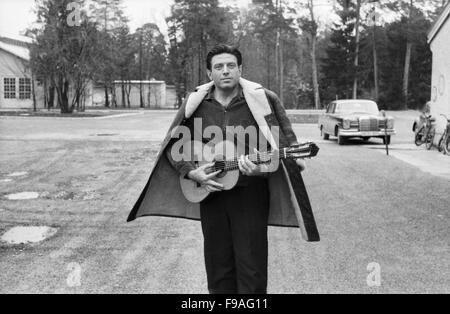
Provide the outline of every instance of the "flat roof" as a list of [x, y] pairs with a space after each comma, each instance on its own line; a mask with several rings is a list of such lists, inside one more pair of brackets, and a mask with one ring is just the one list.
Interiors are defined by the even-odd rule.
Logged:
[[165, 81], [151, 80], [150, 81], [146, 80], [141, 81], [137, 80], [127, 80], [123, 81], [117, 80], [113, 82], [115, 83], [113, 84], [123, 84], [121, 83], [128, 84], [141, 84], [139, 83], [146, 84], [158, 84], [165, 83]]
[[375, 103], [375, 101], [366, 99], [337, 99], [339, 100], [335, 100], [331, 102], [341, 103], [345, 103], [360, 102], [368, 102]]

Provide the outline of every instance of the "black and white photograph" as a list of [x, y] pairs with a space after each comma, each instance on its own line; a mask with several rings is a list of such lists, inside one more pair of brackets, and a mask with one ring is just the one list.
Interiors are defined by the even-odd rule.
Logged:
[[153, 299], [168, 310], [197, 312], [276, 310], [289, 296], [308, 294], [449, 294], [450, 286], [450, 0], [0, 0], [0, 294], [133, 294], [158, 295]]

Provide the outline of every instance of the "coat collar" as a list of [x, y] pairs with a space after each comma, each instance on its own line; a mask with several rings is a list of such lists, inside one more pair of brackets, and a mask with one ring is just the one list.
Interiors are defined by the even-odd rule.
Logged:
[[[199, 86], [195, 89], [196, 91], [190, 94], [187, 101], [186, 106], [185, 113], [185, 117], [188, 118], [193, 114], [203, 100], [207, 97], [212, 97], [211, 95], [214, 88], [214, 83], [215, 82], [211, 81], [207, 83]], [[248, 102], [247, 96], [250, 95], [258, 94], [258, 90], [260, 92], [264, 90], [260, 84], [246, 80], [247, 79], [240, 78], [239, 82], [242, 92], [242, 96], [244, 96]]]
[[[214, 93], [215, 87], [215, 85], [212, 85], [212, 86], [209, 90], [205, 98], [205, 100], [210, 100], [215, 99]], [[243, 90], [241, 85], [238, 85], [238, 93], [236, 97], [240, 98], [238, 99], [243, 99], [244, 97]]]
[[[246, 80], [247, 79], [240, 78], [239, 83], [248, 106], [263, 135], [274, 149], [278, 148], [277, 142], [274, 138], [272, 134], [265, 118], [265, 117], [273, 112], [266, 96], [265, 90], [260, 84]], [[211, 81], [208, 83], [197, 87], [196, 92], [191, 93], [187, 99], [185, 111], [185, 117], [190, 118], [203, 100], [210, 92], [215, 82]]]

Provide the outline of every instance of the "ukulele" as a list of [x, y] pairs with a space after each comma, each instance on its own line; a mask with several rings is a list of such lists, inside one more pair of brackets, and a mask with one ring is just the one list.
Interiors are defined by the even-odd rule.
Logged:
[[[197, 141], [192, 141], [189, 146], [194, 157], [194, 161], [198, 167], [210, 163], [215, 164], [205, 170], [206, 174], [221, 171], [213, 180], [222, 184], [225, 190], [229, 190], [233, 188], [238, 181], [239, 175], [239, 168], [235, 145], [229, 141], [223, 141], [216, 144], [209, 143], [207, 144]], [[311, 142], [307, 142], [298, 145], [294, 145], [270, 152], [259, 152], [256, 154], [248, 155], [250, 161], [257, 165], [270, 163], [275, 159], [292, 159], [302, 159], [315, 157], [319, 150], [318, 146]], [[180, 183], [183, 194], [187, 200], [193, 203], [198, 203], [205, 199], [210, 193], [204, 185], [180, 175]]]

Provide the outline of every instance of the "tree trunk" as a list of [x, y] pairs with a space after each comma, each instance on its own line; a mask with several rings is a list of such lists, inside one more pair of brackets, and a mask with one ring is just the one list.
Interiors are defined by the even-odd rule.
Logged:
[[409, 79], [410, 63], [412, 47], [412, 41], [411, 43], [409, 32], [410, 34], [410, 26], [412, 15], [413, 0], [410, 0], [409, 12], [408, 14], [407, 35], [407, 41], [405, 55], [404, 73], [403, 78], [403, 83], [402, 90], [404, 105], [403, 104], [405, 111], [408, 107], [408, 89]]
[[313, 36], [311, 36], [311, 49], [310, 54], [311, 52], [312, 66], [312, 75], [313, 83], [314, 95], [315, 109], [320, 109], [320, 96], [319, 91], [318, 76], [317, 71], [316, 50], [316, 38]]
[[357, 99], [358, 80], [359, 50], [359, 41], [360, 33], [359, 35], [360, 14], [361, 0], [357, 0], [356, 16], [355, 29], [355, 56], [354, 63], [355, 69], [353, 87], [353, 99]]
[[48, 107], [48, 83], [47, 79], [44, 79], [43, 85], [44, 95], [43, 93], [44, 99], [44, 109], [47, 109]]
[[122, 98], [121, 103], [123, 104], [121, 104], [125, 109], [126, 105], [125, 94], [125, 89], [124, 82], [122, 79], [121, 86], [121, 92]]
[[110, 106], [109, 99], [108, 88], [107, 84], [104, 85], [105, 97], [105, 107], [109, 108]]
[[202, 75], [204, 71], [203, 67], [202, 50], [202, 39], [203, 35], [204, 34], [200, 33], [200, 39], [198, 51], [198, 66], [197, 68], [198, 72], [198, 76], [197, 85], [201, 85], [203, 83], [202, 80]]
[[280, 80], [279, 87], [280, 91], [279, 94], [281, 102], [284, 103], [284, 66], [283, 61], [284, 63], [283, 52], [283, 43], [281, 38], [280, 43]]
[[378, 75], [377, 53], [376, 44], [375, 30], [375, 26], [374, 25], [373, 34], [373, 56], [374, 74], [374, 80], [375, 96], [375, 100], [378, 101], [379, 97]]
[[34, 80], [34, 76], [33, 75], [31, 77], [32, 89], [33, 105], [33, 109], [35, 113], [37, 110], [36, 99], [35, 84]]
[[68, 97], [69, 83], [68, 81], [64, 79], [60, 79], [60, 81], [57, 87], [58, 98], [61, 110], [61, 113], [72, 113], [71, 108], [69, 108], [69, 99]]
[[117, 99], [116, 90], [116, 86], [114, 83], [112, 90], [112, 104], [114, 108], [117, 108]]
[[[142, 79], [139, 84], [140, 100], [140, 108], [144, 108], [145, 107], [144, 98], [143, 100], [142, 84]], [[129, 99], [128, 94], [127, 92], [128, 105], [129, 107]]]
[[142, 30], [140, 34], [139, 53], [139, 78], [140, 82], [139, 84], [140, 102], [140, 108], [144, 108], [144, 102], [142, 92], [142, 84], [143, 74], [142, 76], [143, 68], [142, 56], [143, 52], [143, 45]]
[[55, 84], [54, 86], [53, 82], [49, 88], [48, 106], [48, 108], [49, 110], [54, 107], [55, 95]]
[[[132, 107], [131, 106], [130, 100], [130, 96], [132, 85], [130, 81], [129, 80], [126, 88], [126, 92], [127, 100], [128, 108]], [[141, 96], [142, 98], [142, 95]]]
[[275, 91], [279, 94], [279, 54], [279, 31], [277, 30], [276, 38], [275, 51], [275, 85], [277, 90]]
[[271, 89], [271, 67], [272, 61], [270, 51], [271, 48], [269, 44], [266, 45], [267, 52], [266, 56], [267, 56], [266, 60], [267, 64], [267, 85], [266, 85], [268, 89]]
[[318, 79], [317, 68], [316, 53], [317, 31], [317, 27], [314, 14], [313, 0], [309, 0], [308, 5], [310, 13], [311, 21], [313, 25], [314, 29], [312, 31], [310, 38], [310, 54], [312, 62], [312, 75], [314, 94], [314, 99], [315, 109], [320, 109], [320, 99]]
[[408, 107], [407, 105], [408, 103], [408, 88], [409, 78], [410, 60], [411, 56], [412, 44], [411, 42], [408, 42], [406, 47], [405, 60], [404, 68], [403, 83], [403, 89], [404, 107], [405, 111]]
[[81, 107], [81, 91], [77, 91], [76, 94], [76, 100], [75, 98], [76, 108], [77, 112], [79, 112]]

